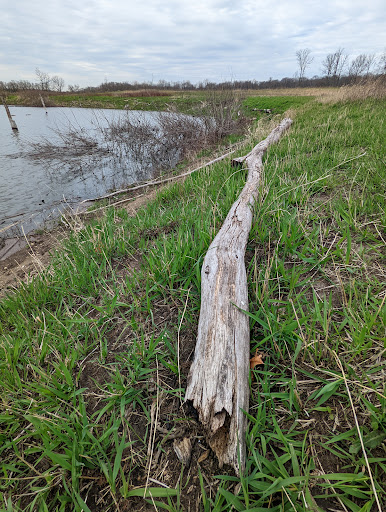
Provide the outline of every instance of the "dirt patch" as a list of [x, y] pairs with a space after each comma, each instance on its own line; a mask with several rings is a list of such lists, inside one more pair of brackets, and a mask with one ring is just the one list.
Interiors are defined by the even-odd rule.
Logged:
[[40, 234], [29, 235], [26, 239], [16, 238], [6, 240], [2, 253], [4, 259], [0, 259], [0, 298], [5, 295], [17, 289], [21, 282], [25, 282], [30, 280], [41, 273], [41, 272], [49, 263], [52, 251], [59, 245], [66, 235], [65, 230], [62, 228]]

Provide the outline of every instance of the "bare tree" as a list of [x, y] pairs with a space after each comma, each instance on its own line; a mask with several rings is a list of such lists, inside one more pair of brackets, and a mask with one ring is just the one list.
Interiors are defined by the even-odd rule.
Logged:
[[359, 54], [351, 63], [349, 69], [349, 75], [353, 77], [368, 76], [373, 65], [375, 61], [375, 54]]
[[299, 70], [299, 81], [303, 80], [304, 79], [306, 70], [312, 62], [313, 62], [314, 58], [310, 56], [311, 52], [311, 50], [307, 48], [305, 49], [301, 49], [296, 52], [297, 64], [298, 62]]
[[39, 88], [42, 90], [50, 90], [50, 83], [51, 79], [48, 73], [42, 71], [38, 68], [36, 68], [35, 72], [38, 79], [39, 84]]
[[68, 90], [71, 92], [78, 92], [80, 90], [80, 86], [78, 84], [74, 84], [72, 85], [68, 85]]
[[323, 72], [327, 78], [335, 82], [339, 82], [339, 80], [347, 63], [348, 55], [344, 54], [344, 48], [338, 48], [335, 52], [327, 55], [325, 60], [322, 63]]
[[386, 48], [383, 53], [380, 56], [378, 60], [378, 72], [381, 74], [386, 74]]
[[322, 66], [323, 72], [327, 78], [329, 78], [333, 75], [333, 71], [334, 54], [328, 54], [325, 59], [322, 63]]
[[376, 65], [376, 58], [375, 54], [369, 54], [367, 57], [367, 68], [366, 73], [367, 75], [371, 74], [374, 70], [374, 68]]
[[56, 75], [50, 79], [51, 86], [54, 91], [61, 92], [63, 91], [65, 84], [64, 79]]

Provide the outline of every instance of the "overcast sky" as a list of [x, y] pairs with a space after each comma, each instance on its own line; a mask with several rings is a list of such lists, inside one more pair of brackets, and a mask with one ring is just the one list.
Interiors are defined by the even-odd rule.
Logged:
[[217, 81], [293, 77], [297, 70], [295, 50], [310, 48], [315, 61], [305, 74], [311, 76], [321, 73], [321, 63], [325, 56], [340, 47], [353, 57], [361, 53], [381, 54], [386, 48], [386, 1], [379, 0], [162, 0], [0, 0], [0, 81], [25, 80], [36, 81], [35, 67], [50, 74], [62, 76], [67, 84], [98, 85], [105, 81], [189, 81], [196, 83], [206, 80]]

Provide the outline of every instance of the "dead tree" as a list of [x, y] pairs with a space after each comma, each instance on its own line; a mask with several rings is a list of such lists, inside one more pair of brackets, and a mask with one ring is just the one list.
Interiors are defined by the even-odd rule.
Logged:
[[248, 176], [247, 181], [239, 197], [230, 210], [221, 229], [211, 244], [205, 257], [201, 273], [201, 306], [195, 354], [188, 378], [186, 400], [191, 400], [206, 431], [209, 444], [219, 460], [220, 467], [224, 464], [231, 464], [238, 474], [244, 469], [246, 456], [246, 416], [249, 406], [249, 386], [250, 332], [248, 316], [242, 311], [248, 311], [248, 301], [247, 278], [244, 258], [253, 216], [252, 207], [256, 198], [262, 171], [262, 158], [269, 145], [278, 141], [283, 133], [292, 123], [292, 119], [284, 119], [275, 129], [246, 156], [233, 160], [233, 165], [240, 165], [245, 161], [248, 168]]
[[298, 63], [299, 69], [299, 81], [301, 81], [305, 78], [305, 74], [306, 70], [310, 65], [313, 61], [313, 57], [311, 57], [311, 50], [307, 48], [296, 51], [296, 58]]

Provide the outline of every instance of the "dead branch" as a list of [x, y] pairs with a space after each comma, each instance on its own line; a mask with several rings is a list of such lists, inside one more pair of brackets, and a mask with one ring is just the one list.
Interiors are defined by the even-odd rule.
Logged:
[[239, 197], [230, 210], [222, 227], [210, 246], [204, 260], [201, 275], [201, 306], [195, 355], [189, 374], [186, 395], [186, 400], [191, 400], [207, 433], [208, 442], [218, 458], [220, 465], [229, 464], [233, 466], [238, 474], [244, 469], [246, 456], [246, 417], [244, 413], [249, 407], [249, 387], [248, 382], [250, 350], [250, 332], [248, 316], [242, 311], [248, 311], [248, 301], [247, 278], [244, 257], [252, 221], [252, 207], [255, 201], [262, 172], [262, 158], [269, 146], [278, 141], [283, 133], [292, 123], [292, 119], [284, 119], [275, 129], [246, 156], [232, 161], [236, 166], [245, 161], [249, 170], [247, 181]]
[[199, 167], [181, 174], [173, 176], [159, 180], [155, 180], [144, 183], [136, 186], [132, 186], [125, 189], [119, 190], [109, 194], [95, 198], [82, 200], [80, 204], [95, 201], [112, 197], [119, 194], [133, 191], [147, 187], [155, 185], [162, 184], [167, 182], [185, 177], [195, 172], [224, 159], [235, 152], [235, 149], [223, 155], [208, 162]]

